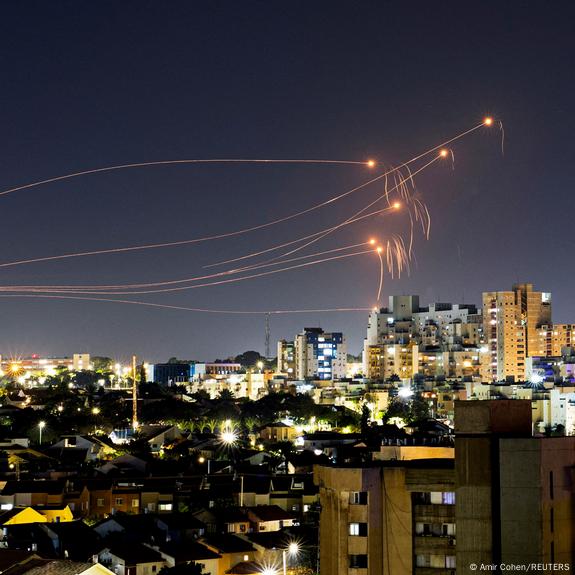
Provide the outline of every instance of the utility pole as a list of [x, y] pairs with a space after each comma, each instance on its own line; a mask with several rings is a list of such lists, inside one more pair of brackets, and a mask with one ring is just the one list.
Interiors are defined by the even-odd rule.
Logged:
[[134, 430], [138, 427], [138, 416], [137, 409], [138, 405], [137, 388], [137, 382], [136, 375], [137, 377], [136, 366], [136, 357], [134, 354], [132, 357], [132, 375], [133, 379], [132, 396], [132, 426]]
[[268, 312], [265, 316], [266, 320], [265, 327], [265, 355], [267, 361], [270, 357], [270, 333], [271, 335], [270, 326], [270, 313]]

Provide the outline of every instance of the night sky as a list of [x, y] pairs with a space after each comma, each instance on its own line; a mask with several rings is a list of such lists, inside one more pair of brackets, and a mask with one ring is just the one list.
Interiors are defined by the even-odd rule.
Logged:
[[[480, 302], [481, 291], [509, 289], [514, 281], [528, 281], [553, 294], [555, 322], [575, 322], [573, 247], [575, 10], [573, 2], [283, 1], [5, 1], [0, 4], [1, 126], [0, 189], [80, 170], [130, 162], [191, 158], [327, 158], [398, 163], [478, 123], [488, 114], [504, 122], [505, 155], [498, 127], [481, 129], [454, 145], [455, 171], [448, 162], [432, 167], [417, 182], [433, 218], [430, 241], [417, 237], [412, 275], [385, 282], [384, 294], [419, 293], [423, 301]], [[363, 166], [187, 165], [146, 168], [93, 175], [1, 196], [1, 262], [79, 251], [185, 239], [254, 225], [303, 209], [364, 182], [375, 174]], [[105, 303], [0, 298], [0, 351], [1, 355], [90, 353], [124, 359], [133, 353], [152, 362], [171, 357], [210, 360], [264, 347], [264, 318], [200, 314]], [[91, 284], [151, 282], [200, 274], [203, 265], [301, 236], [338, 222], [381, 194], [380, 184], [307, 216], [245, 236], [190, 246], [51, 262], [1, 269], [1, 284]], [[219, 309], [256, 310], [353, 306], [372, 307], [379, 282], [377, 257], [370, 255], [239, 283], [184, 292], [130, 297], [144, 301]], [[306, 325], [346, 332], [351, 352], [359, 352], [366, 325], [366, 313], [337, 313], [272, 317], [272, 354], [278, 338], [290, 338]], [[407, 230], [406, 218], [391, 215], [351, 226], [313, 248], [323, 250]]]

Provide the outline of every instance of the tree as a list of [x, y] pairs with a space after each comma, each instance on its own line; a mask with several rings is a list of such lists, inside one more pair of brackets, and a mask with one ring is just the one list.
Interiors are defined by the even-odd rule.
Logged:
[[247, 351], [235, 357], [234, 360], [235, 362], [240, 364], [244, 367], [248, 368], [252, 368], [256, 366], [258, 362], [265, 362], [265, 359], [259, 352], [251, 350], [253, 351]]
[[410, 423], [414, 421], [417, 421], [429, 418], [430, 416], [430, 408], [428, 403], [420, 395], [416, 395], [410, 403], [408, 419]]
[[362, 407], [360, 425], [361, 432], [364, 433], [369, 429], [370, 417], [370, 412], [369, 408], [366, 403]]
[[95, 356], [91, 358], [94, 371], [102, 372], [107, 371], [112, 371], [113, 360], [111, 358], [102, 356]]

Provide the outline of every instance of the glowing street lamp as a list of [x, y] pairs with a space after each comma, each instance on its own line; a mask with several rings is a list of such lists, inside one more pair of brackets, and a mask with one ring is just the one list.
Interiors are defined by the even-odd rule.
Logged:
[[45, 421], [41, 421], [38, 423], [39, 435], [39, 443], [41, 446], [42, 442], [42, 432], [46, 425], [46, 423]]
[[238, 438], [236, 432], [230, 429], [227, 429], [222, 432], [220, 437], [222, 442], [226, 445], [230, 446], [231, 445], [235, 444]]
[[298, 555], [300, 548], [298, 542], [292, 541], [294, 542], [289, 543], [288, 547], [282, 550], [283, 574], [283, 575], [287, 575], [287, 556], [295, 557]]

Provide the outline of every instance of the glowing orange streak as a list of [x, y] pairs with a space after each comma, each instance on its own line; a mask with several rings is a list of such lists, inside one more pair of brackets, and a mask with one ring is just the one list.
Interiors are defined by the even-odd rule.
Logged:
[[[373, 250], [363, 251], [340, 255], [286, 267], [241, 277], [194, 285], [155, 290], [116, 292], [110, 292], [100, 291], [96, 293], [104, 295], [124, 295], [128, 294], [132, 295], [141, 294], [160, 293], [173, 292], [225, 284], [237, 282], [266, 276], [291, 270], [315, 265], [329, 261], [337, 260], [362, 255], [373, 252]], [[38, 288], [40, 289], [17, 290], [9, 287], [0, 289], [0, 291], [26, 291], [32, 293], [63, 293], [90, 294], [95, 293], [91, 291], [71, 290], [46, 289]]]
[[[292, 245], [320, 235], [327, 231], [333, 230], [338, 226], [332, 226], [315, 233], [282, 243], [266, 249], [251, 253], [238, 257], [221, 261], [204, 266], [204, 268], [209, 268], [227, 264], [254, 257]], [[350, 220], [344, 225], [348, 225], [372, 216], [385, 213], [390, 211], [394, 211], [398, 208], [395, 206], [388, 207], [365, 214], [359, 217]]]
[[164, 165], [191, 164], [230, 163], [236, 163], [240, 164], [244, 163], [285, 164], [329, 164], [374, 166], [368, 161], [333, 160], [311, 159], [229, 159], [225, 158], [221, 159], [195, 159], [165, 160], [124, 164], [92, 169], [68, 174], [26, 184], [0, 192], [0, 196], [10, 194], [15, 192], [56, 182], [92, 174], [136, 168]]
[[282, 310], [277, 310], [261, 311], [221, 310], [201, 308], [195, 308], [148, 302], [142, 302], [133, 300], [129, 300], [105, 298], [96, 298], [76, 296], [59, 295], [25, 294], [0, 294], [0, 298], [22, 298], [51, 299], [72, 300], [102, 302], [117, 303], [169, 309], [202, 313], [241, 315], [291, 314], [316, 313], [341, 312], [360, 312], [371, 311], [371, 308], [336, 308], [314, 309]]
[[414, 172], [409, 176], [390, 189], [370, 203], [347, 219], [324, 233], [304, 244], [277, 257], [279, 258], [290, 255], [307, 247], [320, 240], [343, 226], [348, 224], [353, 218], [355, 218], [380, 201], [388, 197], [389, 193], [399, 188], [404, 182], [412, 179], [416, 175], [428, 167], [441, 158], [442, 156], [438, 155], [430, 161]]
[[[235, 236], [266, 228], [306, 214], [345, 197], [368, 186], [401, 168], [423, 157], [444, 146], [465, 136], [487, 124], [482, 123], [434, 147], [372, 179], [339, 195], [301, 211], [263, 224], [231, 232], [187, 240], [142, 245], [80, 252], [22, 260], [0, 264], [0, 267], [5, 267], [80, 257], [154, 249], [192, 244]], [[0, 196], [21, 190], [65, 179], [102, 171], [157, 164], [153, 163], [131, 164], [79, 172], [28, 184], [0, 192]], [[201, 160], [175, 160], [164, 162], [168, 163], [200, 162]], [[331, 162], [328, 160], [306, 160], [305, 162]], [[249, 160], [253, 162], [271, 162], [274, 160]], [[371, 166], [370, 162], [357, 162]], [[283, 160], [294, 162], [299, 160]], [[232, 160], [237, 162], [246, 160]], [[211, 160], [202, 160], [206, 162]]]
[[380, 271], [379, 284], [377, 293], [376, 302], [379, 303], [380, 301], [383, 286], [384, 274], [384, 265], [381, 253], [382, 249], [377, 249], [376, 252], [378, 256], [380, 264]]
[[0, 291], [7, 289], [11, 291], [34, 291], [39, 289], [43, 290], [74, 291], [81, 289], [91, 290], [90, 292], [97, 293], [103, 289], [130, 289], [165, 286], [185, 283], [235, 274], [247, 271], [269, 267], [302, 260], [351, 249], [371, 244], [368, 242], [362, 242], [342, 247], [332, 249], [271, 263], [259, 264], [253, 264], [253, 265], [208, 275], [198, 276], [176, 280], [168, 280], [159, 282], [135, 284], [86, 285], [20, 285], [0, 286]]

